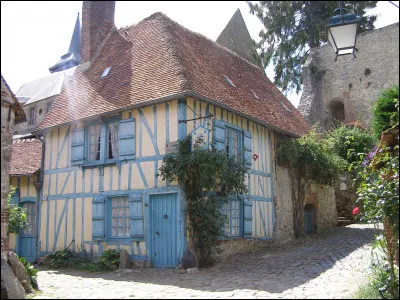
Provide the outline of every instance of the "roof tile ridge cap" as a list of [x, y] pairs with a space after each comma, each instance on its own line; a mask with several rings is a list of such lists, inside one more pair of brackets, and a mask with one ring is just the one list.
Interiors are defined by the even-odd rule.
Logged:
[[[252, 63], [246, 59], [229, 49], [221, 45], [200, 33], [193, 31], [187, 28], [171, 19], [164, 15], [165, 14], [159, 13], [164, 16], [168, 19], [170, 20], [170, 22], [178, 26], [184, 30], [188, 31], [191, 33], [196, 35], [209, 41], [214, 45], [236, 56], [251, 66], [262, 72], [262, 69], [258, 66]], [[269, 78], [266, 76], [265, 76], [265, 77]]]
[[166, 41], [171, 59], [174, 63], [177, 68], [177, 74], [180, 78], [181, 83], [180, 86], [182, 92], [191, 90], [190, 82], [187, 78], [186, 74], [186, 70], [180, 59], [179, 51], [176, 45], [173, 41], [173, 37], [169, 30], [170, 30], [169, 25], [180, 25], [161, 12], [156, 13], [151, 16], [158, 17], [158, 21], [162, 24], [161, 28], [165, 37], [166, 37]]

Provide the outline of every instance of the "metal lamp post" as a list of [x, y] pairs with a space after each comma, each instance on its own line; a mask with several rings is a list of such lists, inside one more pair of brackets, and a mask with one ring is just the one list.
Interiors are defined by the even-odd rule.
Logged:
[[328, 26], [328, 40], [336, 54], [335, 62], [338, 56], [351, 54], [356, 58], [354, 51], [359, 49], [355, 48], [356, 44], [356, 40], [357, 30], [359, 19], [355, 14], [350, 13], [346, 13], [346, 10], [342, 6], [341, 1], [339, 1], [339, 8], [335, 9], [334, 16], [329, 19]]

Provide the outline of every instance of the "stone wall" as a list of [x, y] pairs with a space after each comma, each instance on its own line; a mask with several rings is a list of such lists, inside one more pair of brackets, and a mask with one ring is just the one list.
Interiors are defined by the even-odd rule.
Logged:
[[[303, 91], [298, 109], [311, 124], [318, 122], [326, 129], [331, 127], [335, 119], [343, 119], [344, 123], [350, 123], [357, 120], [367, 127], [371, 127], [371, 108], [375, 102], [381, 90], [399, 83], [399, 22], [388, 26], [358, 35], [356, 46], [358, 50], [354, 59], [352, 55], [340, 56], [335, 63], [335, 54], [329, 44], [316, 49], [311, 50], [309, 59], [303, 68]], [[343, 113], [339, 110], [343, 108]]]
[[274, 193], [275, 221], [276, 219], [274, 237], [277, 240], [282, 241], [294, 238], [293, 219], [292, 191], [291, 181], [289, 175], [288, 168], [282, 167], [276, 164], [275, 171], [273, 175]]
[[[6, 211], [9, 189], [9, 180], [10, 164], [12, 149], [12, 133], [14, 129], [14, 120], [15, 116], [13, 111], [9, 112], [10, 106], [3, 104], [2, 100], [1, 110], [1, 252], [6, 251], [9, 249], [7, 233], [8, 226], [7, 209]], [[3, 92], [2, 94], [2, 99], [3, 101]]]
[[[24, 134], [31, 133], [41, 122], [44, 118], [48, 111], [48, 103], [52, 103], [53, 105], [55, 98], [59, 95], [54, 95], [56, 96], [49, 97], [23, 106], [23, 109], [27, 117], [27, 121], [15, 125], [14, 132], [14, 134], [18, 135], [19, 134]], [[29, 123], [30, 119], [30, 109], [33, 107], [37, 108], [36, 109], [36, 121], [33, 125]]]

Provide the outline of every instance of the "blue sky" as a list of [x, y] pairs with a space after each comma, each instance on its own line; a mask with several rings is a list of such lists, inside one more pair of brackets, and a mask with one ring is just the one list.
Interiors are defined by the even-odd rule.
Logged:
[[[82, 10], [82, 1], [1, 1], [1, 72], [13, 91], [17, 92], [21, 85], [30, 81], [49, 75], [48, 68], [58, 61], [62, 55], [67, 52], [78, 12]], [[162, 12], [175, 21], [193, 31], [201, 33], [214, 41], [239, 7], [253, 40], [259, 40], [258, 34], [263, 27], [260, 21], [254, 16], [250, 14], [247, 3], [243, 1], [199, 1], [195, 2], [181, 1], [116, 1], [115, 22], [117, 28], [124, 27], [137, 23], [141, 20], [158, 11]], [[378, 15], [377, 29], [399, 21], [399, 10], [387, 1], [379, 1], [377, 8], [370, 12]], [[297, 107], [300, 96], [294, 93], [288, 95], [289, 100]], [[266, 74], [273, 80], [273, 71], [269, 68]], [[398, 5], [400, 1], [393, 1]]]

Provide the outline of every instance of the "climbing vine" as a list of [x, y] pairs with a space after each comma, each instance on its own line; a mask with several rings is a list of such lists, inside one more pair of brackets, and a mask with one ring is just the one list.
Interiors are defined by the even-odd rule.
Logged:
[[188, 227], [189, 233], [199, 257], [199, 266], [206, 266], [212, 264], [212, 254], [219, 251], [218, 242], [225, 235], [223, 230], [226, 218], [222, 211], [222, 207], [225, 200], [228, 195], [240, 196], [247, 193], [247, 186], [245, 180], [248, 170], [240, 157], [234, 157], [230, 158], [222, 151], [197, 150], [190, 152], [190, 135], [183, 140], [179, 141], [177, 153], [166, 155], [163, 160], [163, 163], [159, 170], [159, 175], [162, 179], [170, 182], [177, 181], [185, 193], [186, 201], [186, 214], [188, 221]]
[[22, 230], [29, 226], [28, 222], [27, 221], [26, 209], [21, 207], [17, 204], [12, 204], [12, 197], [16, 190], [16, 188], [12, 186], [10, 186], [10, 190], [8, 196], [7, 210], [8, 216], [8, 232], [16, 233], [17, 234]]
[[337, 154], [330, 150], [322, 140], [322, 135], [318, 133], [315, 127], [310, 132], [301, 138], [296, 139], [280, 137], [277, 151], [278, 157], [278, 163], [288, 167], [292, 185], [293, 219], [295, 237], [297, 238], [304, 234], [304, 226], [303, 211], [306, 194], [312, 182], [324, 185], [333, 185], [340, 171], [343, 167], [344, 161]]

